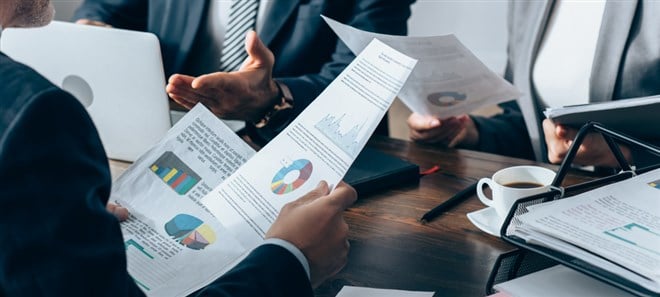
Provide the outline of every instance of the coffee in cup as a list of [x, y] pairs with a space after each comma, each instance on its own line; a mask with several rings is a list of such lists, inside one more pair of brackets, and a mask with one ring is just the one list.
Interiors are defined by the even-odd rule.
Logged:
[[[536, 166], [515, 166], [502, 169], [498, 171], [490, 178], [482, 178], [477, 185], [477, 194], [482, 203], [495, 209], [499, 217], [502, 221], [508, 214], [515, 201], [521, 198], [549, 191], [552, 182], [555, 176], [555, 172], [547, 168]], [[488, 185], [492, 191], [492, 197], [487, 197], [483, 190], [483, 185]]]

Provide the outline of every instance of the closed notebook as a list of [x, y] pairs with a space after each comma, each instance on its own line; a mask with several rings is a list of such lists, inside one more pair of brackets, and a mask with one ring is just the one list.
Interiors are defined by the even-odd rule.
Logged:
[[646, 139], [660, 139], [660, 133], [658, 130], [660, 123], [660, 96], [651, 96], [649, 97], [633, 98], [629, 99], [606, 102], [546, 109], [544, 114], [555, 123], [562, 124], [578, 128], [590, 121], [598, 122], [602, 124], [607, 128], [628, 134], [635, 137]]
[[359, 194], [365, 194], [380, 190], [418, 182], [420, 177], [418, 165], [406, 161], [371, 148], [365, 148], [359, 155], [344, 177], [344, 181], [354, 187]]

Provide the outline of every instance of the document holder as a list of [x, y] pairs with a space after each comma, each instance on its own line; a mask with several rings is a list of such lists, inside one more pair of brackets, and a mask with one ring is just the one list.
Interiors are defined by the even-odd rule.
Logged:
[[[486, 294], [493, 294], [493, 285], [509, 280], [559, 264], [566, 266], [635, 295], [640, 296], [658, 296], [658, 293], [653, 292], [631, 281], [559, 251], [528, 243], [513, 234], [514, 228], [522, 223], [517, 217], [528, 212], [527, 207], [555, 200], [569, 198], [574, 195], [612, 183], [624, 180], [645, 172], [660, 168], [660, 164], [638, 169], [631, 167], [616, 143], [615, 139], [631, 148], [638, 148], [647, 151], [653, 155], [660, 157], [660, 148], [654, 146], [617, 132], [607, 129], [598, 123], [591, 122], [584, 125], [579, 131], [574, 141], [562, 163], [552, 184], [551, 191], [523, 198], [515, 202], [505, 220], [500, 231], [501, 239], [518, 247], [519, 249], [502, 254], [496, 261], [487, 283]], [[586, 182], [565, 187], [561, 187], [562, 182], [570, 169], [578, 149], [587, 134], [593, 132], [601, 133], [621, 167], [621, 171], [615, 174]]]

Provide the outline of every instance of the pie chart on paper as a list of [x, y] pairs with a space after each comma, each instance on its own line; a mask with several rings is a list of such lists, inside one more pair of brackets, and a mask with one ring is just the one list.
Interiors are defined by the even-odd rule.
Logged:
[[194, 250], [200, 250], [213, 243], [216, 241], [216, 236], [214, 231], [206, 224], [201, 220], [193, 216], [186, 214], [179, 214], [165, 224], [165, 229], [168, 235], [170, 236], [182, 245]]
[[280, 169], [274, 176], [271, 183], [271, 189], [273, 193], [280, 195], [284, 195], [297, 189], [303, 185], [309, 178], [313, 171], [313, 165], [308, 159], [298, 159], [288, 166]]

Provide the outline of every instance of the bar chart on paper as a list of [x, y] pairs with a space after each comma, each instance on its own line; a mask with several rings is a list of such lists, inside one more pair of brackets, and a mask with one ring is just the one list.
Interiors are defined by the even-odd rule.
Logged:
[[199, 175], [198, 175], [178, 157], [172, 151], [167, 151], [162, 155], [152, 164], [150, 168], [161, 180], [172, 188], [176, 192], [180, 195], [184, 195], [198, 183], [201, 179]]

